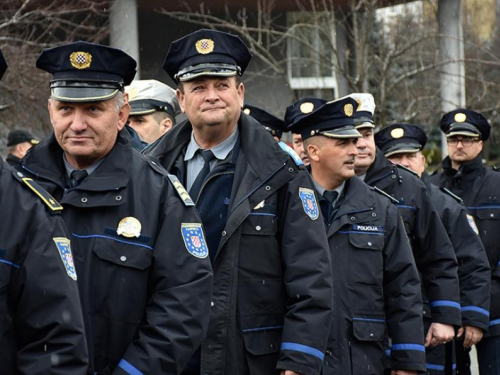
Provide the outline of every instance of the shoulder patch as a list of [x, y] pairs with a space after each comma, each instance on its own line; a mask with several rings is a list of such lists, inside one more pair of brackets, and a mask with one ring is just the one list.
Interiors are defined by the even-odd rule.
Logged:
[[304, 211], [309, 216], [311, 220], [316, 220], [319, 216], [319, 210], [314, 191], [311, 189], [299, 187], [299, 196], [301, 200]]
[[63, 210], [63, 206], [54, 198], [42, 187], [37, 183], [33, 179], [25, 177], [18, 171], [18, 176], [24, 184], [28, 186], [49, 208], [53, 212], [55, 212]]
[[458, 196], [452, 192], [448, 189], [442, 186], [439, 186], [440, 190], [444, 192], [446, 194], [450, 196], [456, 200], [460, 203], [463, 204], [463, 200]]
[[288, 154], [294, 161], [297, 166], [303, 165], [303, 163], [299, 155], [289, 146], [285, 143], [281, 141], [277, 143], [278, 144], [282, 150]]
[[409, 168], [406, 167], [400, 164], [397, 164], [397, 167], [407, 171], [418, 177], [419, 177], [418, 173], [417, 173]]
[[373, 185], [372, 190], [388, 198], [391, 202], [395, 204], [399, 204], [400, 203], [399, 200], [398, 200], [387, 193], [379, 188]]
[[181, 232], [186, 248], [190, 254], [198, 258], [206, 258], [209, 252], [204, 236], [202, 224], [198, 223], [182, 223], [181, 228]]
[[180, 197], [186, 206], [195, 206], [194, 202], [193, 201], [184, 187], [177, 177], [175, 175], [167, 174], [167, 177], [173, 185], [177, 192]]
[[71, 249], [70, 240], [66, 238], [62, 237], [56, 237], [52, 239], [55, 243], [60, 255], [62, 261], [69, 277], [76, 281], [77, 280], [77, 276]]

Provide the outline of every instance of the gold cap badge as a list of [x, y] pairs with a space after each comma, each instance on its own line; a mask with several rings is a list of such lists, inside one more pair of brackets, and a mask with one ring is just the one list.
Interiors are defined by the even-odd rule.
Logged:
[[140, 237], [141, 230], [142, 226], [138, 219], [137, 219], [133, 217], [126, 217], [119, 222], [117, 230], [117, 234], [129, 238], [136, 237]]
[[245, 108], [243, 111], [245, 114], [250, 115], [251, 111], [249, 108]]
[[463, 113], [456, 113], [454, 117], [455, 122], [459, 122], [461, 123], [466, 121], [466, 115]]
[[390, 134], [393, 139], [398, 139], [404, 136], [404, 129], [400, 128], [396, 128], [392, 130]]
[[77, 69], [82, 70], [90, 67], [92, 59], [92, 55], [90, 53], [84, 52], [78, 51], [80, 52], [73, 52], [70, 56], [70, 62], [73, 67]]
[[311, 102], [305, 102], [301, 104], [299, 108], [300, 111], [305, 114], [311, 113], [314, 109], [314, 104]]
[[344, 112], [346, 116], [350, 117], [352, 116], [354, 111], [353, 106], [353, 105], [349, 103], [345, 105], [344, 106]]
[[200, 39], [202, 40], [197, 41], [195, 45], [197, 52], [201, 54], [208, 54], [214, 51], [214, 41], [210, 39]]

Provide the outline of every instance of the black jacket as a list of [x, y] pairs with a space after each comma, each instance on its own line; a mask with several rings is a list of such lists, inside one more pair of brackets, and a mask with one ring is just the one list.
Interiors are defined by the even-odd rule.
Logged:
[[13, 167], [17, 167], [19, 164], [21, 159], [15, 156], [14, 155], [9, 153], [7, 156], [6, 161], [9, 165]]
[[85, 375], [88, 367], [88, 356], [84, 333], [84, 326], [75, 272], [72, 266], [71, 251], [67, 245], [68, 234], [55, 202], [47, 204], [55, 210], [50, 210], [35, 194], [45, 194], [39, 189], [31, 190], [29, 186], [20, 180], [25, 176], [18, 175], [0, 157], [0, 204], [2, 215], [0, 230], [0, 359], [2, 374], [57, 374], [61, 375], [74, 374]]
[[[420, 284], [418, 273], [404, 227], [399, 215], [397, 207], [381, 194], [366, 185], [356, 176], [346, 182], [344, 192], [340, 199], [340, 206], [327, 230], [332, 260], [332, 269], [334, 281], [334, 316], [323, 369], [323, 375], [378, 375], [384, 373], [384, 368], [389, 367], [395, 370], [411, 370], [426, 371]], [[387, 333], [392, 340], [391, 363], [387, 363], [385, 350]]]
[[480, 236], [487, 254], [491, 270], [491, 291], [489, 325], [489, 335], [494, 336], [500, 335], [500, 212], [500, 196], [499, 192], [500, 180], [500, 172], [482, 165], [482, 154], [470, 162], [463, 163], [458, 171], [454, 170], [451, 166], [451, 161], [448, 157], [443, 160], [443, 171], [431, 176], [431, 182], [439, 186], [445, 187], [463, 199], [465, 205], [470, 214], [474, 217]]
[[[283, 152], [267, 131], [251, 117], [242, 114], [239, 121], [239, 149], [233, 172], [232, 189], [229, 197], [219, 204], [228, 204], [227, 218], [218, 247], [209, 251], [216, 252], [213, 262], [214, 274], [214, 289], [209, 331], [201, 349], [201, 373], [215, 375], [251, 374], [256, 375], [277, 374], [276, 368], [287, 369], [308, 375], [319, 373], [324, 355], [332, 313], [332, 283], [327, 240], [310, 178], [303, 167], [297, 167], [288, 154]], [[183, 153], [190, 139], [193, 126], [187, 121], [177, 125], [148, 150], [171, 172], [180, 170], [175, 164], [183, 161]], [[309, 189], [312, 194], [311, 207], [316, 206], [317, 217], [306, 215], [307, 202], [299, 197], [299, 188]], [[201, 191], [223, 189], [226, 175], [221, 174], [209, 180]], [[218, 223], [204, 223], [210, 227]]]
[[377, 148], [376, 159], [368, 170], [365, 181], [369, 186], [375, 186], [389, 194], [397, 200], [400, 213], [402, 217], [411, 243], [416, 264], [421, 275], [424, 303], [424, 315], [428, 316], [432, 311], [432, 322], [461, 326], [458, 269], [455, 253], [438, 213], [431, 201], [424, 183], [413, 173], [401, 167], [393, 165]]
[[[79, 279], [79, 285], [93, 374], [123, 374], [138, 371], [145, 374], [179, 374], [201, 342], [207, 330], [212, 276], [209, 258], [197, 258], [187, 249], [192, 247], [185, 232], [186, 224], [195, 229], [198, 245], [203, 243], [203, 234], [195, 208], [187, 200], [183, 201], [163, 169], [133, 149], [126, 131], [122, 129], [113, 148], [96, 170], [75, 189], [66, 188], [62, 151], [53, 134], [39, 144], [24, 158], [22, 167], [62, 203], [64, 207], [63, 217], [70, 231]], [[138, 237], [118, 233], [119, 224], [124, 218], [136, 218], [142, 226]]]

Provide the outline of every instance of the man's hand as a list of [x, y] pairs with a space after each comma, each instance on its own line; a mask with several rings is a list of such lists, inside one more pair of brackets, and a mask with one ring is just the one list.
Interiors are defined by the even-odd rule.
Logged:
[[280, 375], [302, 375], [304, 374], [300, 374], [293, 371], [287, 370], [281, 370]]
[[417, 371], [409, 370], [392, 370], [391, 373], [391, 375], [417, 375]]
[[453, 339], [454, 335], [454, 329], [452, 325], [443, 324], [439, 323], [432, 323], [430, 327], [426, 336], [425, 342], [425, 346], [429, 348], [429, 345], [436, 346], [443, 343], [446, 343]]
[[459, 329], [457, 336], [459, 338], [463, 336], [465, 330], [464, 342], [463, 344], [465, 348], [470, 348], [471, 346], [476, 344], [482, 339], [483, 335], [483, 330], [479, 328], [471, 326], [464, 326]]

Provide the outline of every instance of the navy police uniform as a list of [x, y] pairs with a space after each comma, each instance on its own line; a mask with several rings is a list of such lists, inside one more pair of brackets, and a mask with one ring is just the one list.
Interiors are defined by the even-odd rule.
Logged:
[[[3, 374], [86, 374], [88, 366], [88, 357], [84, 333], [83, 321], [71, 248], [66, 228], [60, 215], [62, 207], [40, 187], [21, 174], [13, 171], [9, 165], [0, 158], [0, 205], [3, 219], [0, 228], [0, 359]], [[0, 49], [0, 79], [7, 67]]]
[[[208, 335], [201, 347], [200, 367], [197, 372], [203, 374], [246, 374], [257, 375], [276, 374], [278, 369], [287, 369], [306, 375], [319, 374], [324, 356], [331, 317], [332, 301], [332, 284], [326, 238], [311, 180], [303, 167], [296, 164], [252, 117], [241, 114], [237, 124], [238, 140], [226, 159], [217, 163], [207, 176], [198, 196], [197, 205], [207, 232], [214, 271], [214, 288]], [[181, 81], [204, 75], [215, 76], [232, 76], [243, 73], [250, 58], [247, 47], [236, 36], [214, 31], [200, 30], [173, 43], [166, 58], [165, 67], [173, 79]], [[184, 181], [186, 177], [184, 155], [192, 133], [192, 126], [188, 119], [175, 127], [150, 148], [151, 156], [156, 157], [166, 169]]]
[[[490, 301], [489, 295], [490, 283], [490, 272], [486, 253], [477, 232], [477, 228], [472, 217], [468, 213], [461, 199], [445, 188], [440, 188], [430, 183], [429, 177], [425, 172], [422, 177], [433, 203], [437, 210], [455, 251], [459, 266], [460, 298], [462, 321], [462, 326], [474, 326], [487, 331]], [[412, 153], [420, 151], [424, 148], [427, 141], [427, 137], [424, 131], [415, 125], [407, 124], [394, 124], [381, 130], [376, 136], [376, 144], [387, 157], [400, 153]], [[427, 348], [427, 361], [430, 372], [443, 373], [446, 369], [451, 373], [454, 362], [450, 357], [450, 348], [440, 346]], [[460, 340], [457, 344], [457, 359], [460, 363], [462, 359], [463, 346]]]
[[[500, 174], [495, 170], [482, 164], [482, 154], [480, 153], [475, 159], [461, 163], [459, 170], [453, 168], [449, 156], [442, 161], [442, 171], [438, 172], [431, 176], [431, 182], [448, 189], [462, 199], [470, 214], [474, 217], [480, 237], [486, 250], [491, 270], [491, 301], [488, 331], [483, 338], [477, 345], [479, 365], [482, 372], [496, 374], [500, 373], [500, 361], [497, 356], [500, 349], [500, 234], [499, 230], [500, 206], [500, 195], [497, 188], [500, 184]], [[491, 127], [486, 119], [479, 113], [464, 109], [458, 109], [444, 115], [441, 121], [441, 129], [448, 137], [457, 135], [478, 138], [485, 142], [489, 137]]]
[[[362, 375], [382, 375], [385, 369], [425, 371], [425, 354], [422, 319], [422, 304], [419, 278], [409, 243], [397, 207], [384, 194], [366, 185], [357, 176], [345, 181], [345, 187], [335, 206], [333, 216], [328, 213], [331, 204], [320, 194], [320, 202], [330, 247], [334, 285], [334, 316], [331, 327], [323, 369], [325, 375], [343, 374]], [[337, 138], [354, 138], [362, 136], [353, 127], [352, 109], [358, 105], [352, 98], [327, 104], [294, 123], [289, 130], [301, 134], [303, 139], [310, 138], [311, 134]], [[385, 357], [388, 335], [392, 340], [392, 355], [390, 361]]]
[[[50, 192], [64, 206], [63, 217], [71, 234], [90, 357], [90, 374], [179, 374], [204, 337], [208, 323], [212, 275], [203, 229], [192, 202], [180, 183], [156, 164], [133, 149], [128, 132], [124, 129], [118, 133], [115, 144], [96, 169], [75, 187], [69, 187], [61, 148], [53, 134], [46, 138], [23, 159], [22, 170]], [[84, 102], [110, 99], [131, 80], [135, 71], [135, 61], [123, 52], [109, 47], [81, 42], [77, 42], [43, 52], [37, 62], [38, 67], [53, 72], [52, 97], [59, 100]]]

